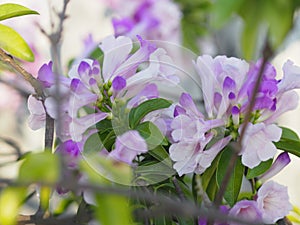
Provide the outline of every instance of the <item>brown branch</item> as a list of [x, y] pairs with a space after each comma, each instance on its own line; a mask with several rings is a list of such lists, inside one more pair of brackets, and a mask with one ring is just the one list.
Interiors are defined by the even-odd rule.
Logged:
[[40, 83], [33, 75], [29, 73], [22, 67], [9, 55], [2, 49], [0, 47], [0, 61], [1, 61], [8, 65], [21, 75], [34, 89], [36, 94], [38, 98], [43, 99], [44, 99], [45, 96], [44, 95], [43, 89]]
[[219, 190], [214, 201], [215, 207], [217, 207], [222, 204], [221, 203], [230, 179], [232, 175], [234, 168], [238, 158], [238, 155], [242, 149], [242, 144], [248, 124], [251, 118], [252, 111], [255, 105], [256, 101], [256, 95], [260, 87], [262, 79], [263, 79], [263, 73], [268, 60], [270, 59], [273, 54], [268, 42], [267, 40], [263, 51], [263, 57], [262, 62], [254, 88], [250, 99], [249, 105], [246, 112], [238, 142], [236, 143], [231, 144], [232, 148], [234, 151], [229, 162], [226, 172], [223, 179]]

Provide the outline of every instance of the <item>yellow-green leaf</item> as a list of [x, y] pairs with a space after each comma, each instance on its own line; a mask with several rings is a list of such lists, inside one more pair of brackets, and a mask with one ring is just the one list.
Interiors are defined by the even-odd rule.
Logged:
[[8, 187], [1, 192], [0, 197], [0, 224], [7, 225], [13, 225], [17, 224], [17, 218], [19, 209], [23, 200], [24, 200], [26, 193], [26, 189], [21, 187]]
[[19, 176], [19, 181], [28, 183], [33, 182], [49, 183], [53, 183], [57, 182], [60, 177], [60, 161], [57, 155], [55, 155], [50, 152], [38, 152], [40, 153], [36, 153], [27, 155], [24, 161], [20, 167]]
[[7, 3], [5, 4], [1, 4], [0, 7], [0, 21], [3, 20], [10, 18], [26, 15], [31, 14], [37, 14], [39, 13], [35, 11], [21, 5], [12, 3]]
[[34, 55], [30, 48], [23, 38], [13, 29], [9, 27], [2, 24], [0, 24], [0, 48], [4, 49], [6, 51], [10, 54], [14, 56], [23, 60], [33, 62], [34, 60]]

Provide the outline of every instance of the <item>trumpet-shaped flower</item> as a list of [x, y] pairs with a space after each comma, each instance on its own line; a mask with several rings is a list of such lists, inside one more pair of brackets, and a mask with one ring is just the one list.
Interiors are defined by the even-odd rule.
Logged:
[[181, 175], [193, 172], [201, 174], [209, 167], [216, 156], [229, 142], [231, 140], [231, 136], [227, 136], [216, 143], [208, 149], [206, 149], [207, 144], [211, 141], [214, 135], [211, 129], [225, 124], [222, 120], [211, 120], [205, 121], [203, 115], [199, 112], [190, 95], [183, 93], [180, 98], [179, 105], [175, 109], [175, 117], [171, 124], [171, 135], [174, 142], [170, 147], [169, 151], [170, 153], [170, 157], [174, 162], [174, 168], [181, 177]]
[[242, 150], [240, 154], [242, 155], [242, 163], [248, 167], [253, 168], [258, 165], [261, 161], [265, 161], [274, 157], [277, 151], [276, 146], [272, 143], [279, 141], [282, 131], [279, 127], [274, 124], [267, 125], [263, 123], [251, 124], [253, 123], [248, 123], [246, 131], [242, 144]]
[[261, 182], [264, 182], [271, 178], [277, 174], [291, 162], [289, 161], [291, 161], [288, 153], [287, 152], [283, 152], [277, 157], [275, 161], [272, 165], [265, 173], [258, 177]]
[[275, 181], [267, 181], [269, 182], [263, 184], [258, 191], [257, 195], [257, 199], [258, 207], [262, 213], [263, 221], [264, 223], [268, 224], [272, 224], [276, 222], [278, 220], [286, 216], [292, 208], [292, 206], [290, 202], [289, 203], [289, 198], [287, 190], [287, 187], [284, 186], [274, 182]]
[[[240, 219], [255, 223], [256, 222], [261, 223], [262, 221], [262, 214], [260, 210], [256, 201], [248, 200], [243, 200], [238, 202], [230, 209], [229, 214], [229, 215], [234, 216]], [[242, 223], [233, 222], [229, 224], [232, 225], [239, 225]]]
[[124, 162], [131, 165], [136, 156], [147, 152], [147, 145], [145, 139], [141, 137], [141, 136], [138, 131], [132, 130], [130, 130], [120, 136], [117, 137], [115, 144], [115, 149], [111, 151], [108, 155], [108, 157], [110, 157], [118, 161]]

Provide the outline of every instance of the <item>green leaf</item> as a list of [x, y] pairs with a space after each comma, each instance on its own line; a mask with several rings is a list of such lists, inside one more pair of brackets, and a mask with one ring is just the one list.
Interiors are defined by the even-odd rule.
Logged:
[[254, 58], [257, 48], [257, 43], [259, 30], [261, 23], [261, 8], [256, 6], [256, 1], [245, 1], [244, 5], [241, 8], [240, 14], [244, 20], [244, 25], [242, 33], [241, 42], [241, 46], [244, 58], [248, 60], [252, 60]]
[[289, 139], [282, 139], [278, 142], [274, 143], [277, 148], [288, 152], [295, 155], [296, 156], [300, 157], [300, 141], [297, 141]]
[[10, 18], [26, 15], [33, 14], [39, 14], [39, 13], [33, 10], [29, 9], [28, 8], [18, 4], [11, 3], [7, 3], [5, 4], [1, 4], [0, 7], [0, 21], [3, 20]]
[[0, 224], [7, 225], [13, 225], [17, 224], [17, 220], [19, 208], [20, 208], [21, 204], [26, 196], [26, 189], [22, 187], [8, 187], [4, 189], [3, 189], [0, 194]]
[[16, 31], [9, 27], [4, 25], [0, 24], [0, 48], [4, 49], [6, 51], [10, 54], [14, 56], [23, 60], [33, 62], [34, 60], [34, 55], [30, 48], [25, 41]]
[[99, 153], [93, 154], [83, 155], [84, 159], [79, 164], [82, 171], [86, 173], [91, 183], [103, 185], [109, 185], [113, 182], [126, 185], [131, 185], [132, 181], [132, 171], [131, 167], [127, 164], [120, 162], [116, 162], [106, 157], [99, 155]]
[[269, 27], [270, 41], [274, 49], [278, 48], [279, 46], [283, 41], [287, 34], [290, 30], [292, 28], [294, 15], [294, 11], [292, 1], [272, 0], [266, 0], [268, 1], [264, 1], [264, 15], [265, 21], [267, 21]]
[[165, 108], [168, 108], [171, 104], [171, 102], [165, 99], [159, 98], [155, 98], [157, 99], [151, 99], [144, 102], [139, 105], [131, 110], [129, 114], [129, 120], [130, 126], [133, 130], [147, 114], [153, 111]]
[[290, 129], [285, 127], [279, 127], [283, 130], [282, 131], [281, 139], [285, 139], [297, 141], [300, 141], [299, 137], [298, 137], [297, 133]]
[[40, 204], [43, 210], [46, 211], [49, 207], [49, 203], [52, 191], [50, 187], [46, 186], [42, 186], [40, 189]]
[[282, 135], [280, 140], [279, 141], [274, 143], [277, 148], [288, 152], [300, 157], [300, 140], [297, 134], [289, 128], [281, 127], [282, 131]]
[[232, 15], [232, 14], [238, 10], [245, 0], [218, 0], [213, 4], [212, 15], [212, 23], [215, 27], [219, 28], [223, 25], [229, 20]]
[[112, 124], [111, 120], [105, 119], [96, 124], [96, 128], [99, 130], [98, 134], [102, 143], [102, 144], [108, 151], [112, 151], [111, 150], [115, 142], [116, 137]]
[[60, 161], [57, 155], [50, 153], [52, 152], [44, 151], [46, 152], [42, 152], [30, 154], [26, 156], [24, 161], [20, 167], [18, 181], [28, 183], [35, 182], [49, 183], [53, 183], [57, 182], [60, 177]]
[[99, 153], [104, 147], [98, 133], [94, 133], [96, 134], [93, 134], [88, 138], [84, 144], [84, 150], [83, 152], [85, 155]]
[[[233, 174], [232, 174], [225, 192], [224, 197], [230, 206], [232, 206], [236, 203], [240, 190], [241, 187], [244, 170], [245, 167], [242, 165], [240, 157], [239, 157], [234, 167]], [[219, 189], [221, 185], [226, 172], [227, 172], [227, 168], [231, 159], [233, 153], [234, 154], [235, 154], [231, 149], [227, 148], [222, 151], [221, 157], [216, 171], [216, 174], [217, 182]]]
[[96, 197], [97, 206], [95, 210], [95, 216], [102, 225], [111, 225], [115, 224], [115, 225], [119, 224], [126, 225], [134, 225], [133, 219], [132, 216], [132, 208], [129, 203], [129, 201], [126, 197], [118, 195], [106, 194], [97, 194]]
[[148, 121], [147, 121], [140, 124], [136, 127], [136, 129], [145, 140], [147, 144], [149, 150], [153, 149], [160, 145], [165, 145], [167, 144], [167, 140], [166, 142], [165, 138], [160, 131], [152, 122]]
[[205, 171], [201, 176], [202, 185], [204, 192], [207, 189], [208, 185], [216, 170], [220, 159], [221, 154], [218, 154], [214, 160], [213, 161], [210, 167], [205, 170]]
[[252, 169], [249, 168], [247, 172], [246, 178], [248, 179], [252, 179], [256, 177], [257, 177], [265, 172], [271, 167], [273, 160], [274, 159], [269, 159], [269, 160], [261, 162], [260, 164]]
[[162, 161], [166, 159], [167, 158], [169, 158], [169, 155], [165, 148], [162, 146], [160, 145], [148, 151], [149, 154], [159, 161]]
[[218, 186], [217, 182], [216, 173], [214, 173], [209, 182], [207, 187], [206, 192], [211, 201], [214, 201], [216, 195], [218, 190]]
[[148, 163], [143, 165], [140, 165], [134, 169], [134, 172], [138, 175], [138, 179], [142, 179], [141, 178], [148, 181], [148, 183], [151, 179], [151, 183], [149, 184], [155, 184], [160, 182], [164, 180], [169, 178], [177, 172], [166, 162], [162, 161], [163, 162], [156, 161], [152, 161]]

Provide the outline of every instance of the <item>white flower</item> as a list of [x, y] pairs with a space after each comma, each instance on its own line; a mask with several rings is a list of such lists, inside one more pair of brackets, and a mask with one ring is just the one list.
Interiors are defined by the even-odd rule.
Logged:
[[263, 218], [263, 222], [269, 224], [273, 224], [273, 223], [287, 215], [292, 208], [292, 206], [290, 202], [289, 203], [289, 198], [287, 190], [287, 187], [284, 186], [274, 182], [275, 181], [270, 181], [268, 182], [263, 184], [259, 190], [258, 189], [257, 198], [258, 207], [262, 213]]

